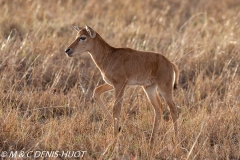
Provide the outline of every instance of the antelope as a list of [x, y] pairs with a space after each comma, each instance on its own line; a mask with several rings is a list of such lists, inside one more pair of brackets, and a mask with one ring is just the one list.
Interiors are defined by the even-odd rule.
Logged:
[[[77, 31], [77, 35], [75, 39], [64, 52], [70, 57], [72, 57], [79, 53], [88, 52], [101, 73], [102, 77], [106, 83], [95, 88], [93, 95], [93, 97], [101, 107], [108, 121], [112, 123], [113, 121], [113, 133], [114, 137], [117, 137], [119, 128], [119, 119], [125, 90], [126, 86], [137, 85], [142, 86], [149, 100], [154, 108], [155, 115], [154, 120], [153, 127], [150, 139], [150, 144], [152, 147], [161, 120], [161, 116], [163, 113], [163, 106], [157, 91], [158, 88], [170, 109], [174, 127], [174, 133], [176, 138], [178, 133], [177, 124], [178, 112], [172, 96], [173, 89], [177, 88], [179, 73], [177, 66], [171, 62], [163, 55], [159, 53], [140, 51], [129, 48], [115, 48], [110, 45], [95, 31], [91, 27], [87, 26], [83, 28], [76, 26], [71, 26]], [[102, 93], [115, 89], [114, 90], [115, 100], [113, 108], [113, 116], [111, 116], [100, 97]]]

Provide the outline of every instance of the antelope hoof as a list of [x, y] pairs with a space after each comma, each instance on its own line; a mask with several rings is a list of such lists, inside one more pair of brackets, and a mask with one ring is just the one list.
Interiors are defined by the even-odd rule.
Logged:
[[118, 133], [122, 130], [121, 125], [118, 130]]

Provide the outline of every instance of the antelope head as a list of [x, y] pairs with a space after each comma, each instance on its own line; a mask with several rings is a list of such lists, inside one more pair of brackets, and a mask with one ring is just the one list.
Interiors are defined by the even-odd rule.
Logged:
[[96, 32], [90, 27], [86, 25], [86, 27], [84, 28], [80, 28], [76, 26], [71, 26], [77, 31], [77, 35], [75, 39], [65, 51], [66, 54], [70, 57], [78, 53], [87, 52], [92, 48], [93, 48], [93, 43], [94, 39], [96, 36]]

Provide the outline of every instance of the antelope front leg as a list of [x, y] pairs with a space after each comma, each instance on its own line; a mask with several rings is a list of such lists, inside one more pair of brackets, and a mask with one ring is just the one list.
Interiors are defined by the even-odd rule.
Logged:
[[109, 112], [106, 108], [103, 102], [102, 101], [100, 95], [101, 97], [101, 94], [105, 92], [113, 89], [113, 86], [110, 85], [106, 83], [102, 85], [101, 85], [96, 88], [95, 88], [93, 96], [97, 102], [101, 107], [104, 112], [104, 113], [107, 118], [109, 122], [112, 122], [112, 118]]
[[114, 137], [116, 138], [118, 133], [119, 127], [119, 119], [122, 105], [124, 92], [125, 88], [125, 84], [119, 84], [114, 86], [115, 90], [115, 101], [113, 109], [113, 113], [114, 125]]

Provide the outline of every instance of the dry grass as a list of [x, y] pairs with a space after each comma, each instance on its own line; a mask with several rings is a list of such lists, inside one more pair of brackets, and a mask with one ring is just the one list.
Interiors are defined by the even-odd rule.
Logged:
[[[0, 151], [18, 150], [86, 150], [88, 154], [88, 159], [99, 159], [106, 148], [113, 140], [112, 127], [106, 125], [103, 113], [97, 104], [91, 101], [91, 97], [94, 87], [104, 82], [99, 72], [86, 53], [72, 58], [65, 57], [64, 50], [75, 37], [75, 31], [70, 27], [73, 23], [83, 27], [86, 23], [99, 32], [107, 42], [114, 46], [129, 47], [136, 49], [160, 52], [177, 64], [180, 70], [180, 88], [174, 93], [176, 102], [182, 109], [179, 120], [179, 133], [181, 140], [180, 144], [173, 144], [173, 126], [171, 121], [163, 121], [159, 131], [154, 149], [150, 150], [148, 142], [153, 120], [153, 109], [141, 89], [137, 87], [129, 88], [126, 93], [122, 113], [122, 126], [123, 130], [120, 137], [123, 155], [128, 159], [240, 159], [240, 142], [240, 67], [240, 2], [235, 0], [224, 0], [220, 1], [208, 0], [190, 0], [180, 1], [174, 0], [152, 1], [129, 1], [113, 0], [65, 1], [61, 0], [41, 1], [0, 0], [0, 45], [0, 130]], [[103, 95], [110, 111], [114, 101], [112, 92]], [[110, 150], [104, 159], [116, 158], [116, 150]], [[129, 114], [129, 109], [137, 108], [136, 112]]]

